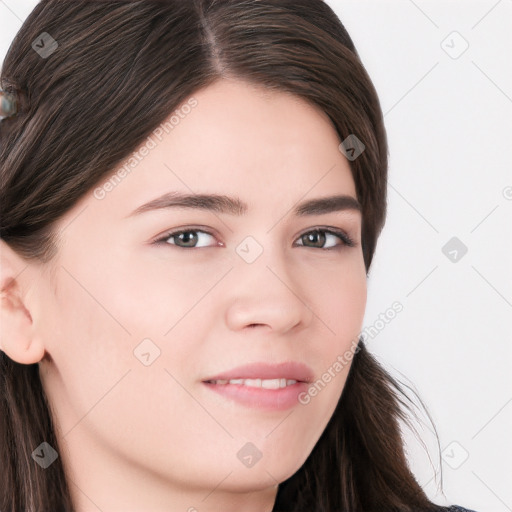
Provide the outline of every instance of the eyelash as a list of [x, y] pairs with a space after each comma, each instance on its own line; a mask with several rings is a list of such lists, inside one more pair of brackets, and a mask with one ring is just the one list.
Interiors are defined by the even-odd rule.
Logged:
[[[356, 245], [355, 241], [344, 232], [335, 229], [319, 228], [314, 228], [299, 235], [298, 239], [300, 239], [306, 235], [312, 233], [324, 233], [331, 234], [338, 237], [342, 242], [341, 244], [328, 248], [318, 248], [301, 245], [298, 247], [307, 247], [313, 249], [318, 249], [324, 251], [340, 250], [345, 247], [355, 247]], [[164, 244], [174, 246], [178, 248], [188, 250], [205, 248], [207, 247], [182, 247], [175, 244], [169, 244], [167, 241], [171, 238], [179, 236], [180, 234], [192, 232], [200, 232], [215, 237], [215, 235], [202, 229], [192, 227], [192, 228], [183, 229], [176, 231], [168, 232], [164, 235], [152, 243], [160, 245]]]

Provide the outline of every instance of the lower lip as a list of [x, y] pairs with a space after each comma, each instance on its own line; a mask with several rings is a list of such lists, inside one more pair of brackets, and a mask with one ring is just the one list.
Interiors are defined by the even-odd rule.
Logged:
[[299, 403], [298, 396], [300, 393], [307, 390], [308, 384], [304, 382], [298, 382], [292, 385], [277, 389], [269, 389], [233, 384], [216, 384], [205, 382], [202, 383], [213, 391], [218, 393], [241, 404], [249, 407], [270, 410], [285, 410], [290, 408]]

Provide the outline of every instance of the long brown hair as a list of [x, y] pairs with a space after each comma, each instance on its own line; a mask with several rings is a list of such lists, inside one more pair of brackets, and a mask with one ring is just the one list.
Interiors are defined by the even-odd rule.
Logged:
[[[367, 273], [385, 220], [388, 150], [383, 118], [377, 94], [345, 28], [330, 7], [320, 0], [196, 0], [80, 1], [42, 0], [28, 17], [12, 42], [3, 64], [0, 83], [4, 89], [18, 94], [21, 112], [0, 122], [0, 237], [25, 259], [48, 262], [57, 251], [52, 229], [55, 222], [143, 142], [189, 95], [223, 77], [234, 77], [275, 90], [291, 92], [320, 107], [329, 116], [342, 141], [352, 133], [366, 145], [363, 154], [349, 162], [363, 214], [362, 247]], [[303, 466], [279, 487], [274, 511], [348, 512], [440, 510], [427, 498], [407, 465], [399, 423], [404, 419], [407, 401], [399, 384], [378, 364], [361, 339], [341, 399], [326, 429]], [[51, 412], [40, 381], [38, 364], [19, 365], [0, 351], [0, 508], [1, 512], [74, 510], [60, 457], [45, 471], [31, 459], [31, 452], [44, 440], [57, 447]], [[52, 53], [44, 57], [30, 47], [45, 31], [59, 44]]]

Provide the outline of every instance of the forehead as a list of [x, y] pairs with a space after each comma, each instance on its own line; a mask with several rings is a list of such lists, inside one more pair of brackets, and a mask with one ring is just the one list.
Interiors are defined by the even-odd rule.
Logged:
[[[338, 148], [340, 139], [328, 116], [318, 107], [294, 95], [281, 91], [271, 91], [245, 82], [230, 80], [221, 80], [191, 95], [197, 104], [179, 117], [179, 122], [163, 133], [156, 145], [138, 166], [143, 169], [159, 169], [164, 176], [170, 174], [169, 167], [186, 182], [180, 186], [216, 188], [220, 183], [224, 187], [249, 190], [253, 186], [276, 186], [288, 183], [289, 188], [294, 185], [303, 190], [327, 173], [325, 185], [330, 186], [336, 183], [350, 189], [352, 185], [350, 168], [347, 160]], [[328, 172], [334, 165], [336, 172]]]
[[[300, 202], [310, 199], [341, 194], [356, 197], [355, 187], [348, 161], [338, 148], [340, 139], [328, 116], [318, 107], [294, 95], [280, 91], [269, 90], [240, 81], [221, 80], [196, 92], [184, 101], [159, 128], [158, 136], [152, 135], [101, 182], [106, 183], [118, 169], [128, 169], [121, 181], [117, 178], [99, 207], [124, 218], [137, 208], [167, 193], [196, 194], [211, 194], [238, 197], [247, 205], [249, 214], [260, 212], [272, 218], [278, 218]], [[187, 104], [193, 108], [183, 108]]]
[[[242, 81], [223, 79], [195, 93], [194, 97], [198, 103], [190, 118], [189, 125], [201, 126], [201, 131], [196, 134], [198, 140], [207, 143], [207, 139], [222, 144], [224, 149], [236, 140], [239, 148], [265, 150], [273, 155], [294, 149], [296, 153], [302, 150], [306, 155], [308, 147], [312, 149], [339, 143], [339, 137], [327, 114], [319, 107], [298, 96], [279, 90], [273, 90]], [[301, 145], [305, 142], [309, 142], [305, 148]]]

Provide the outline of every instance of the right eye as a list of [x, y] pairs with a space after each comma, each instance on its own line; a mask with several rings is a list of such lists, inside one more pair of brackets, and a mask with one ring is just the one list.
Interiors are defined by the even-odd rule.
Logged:
[[[176, 231], [169, 232], [155, 241], [154, 243], [159, 244], [164, 244], [175, 245], [181, 248], [194, 248], [198, 247], [196, 244], [201, 237], [196, 234], [198, 233], [202, 233], [205, 235], [213, 237], [211, 233], [198, 229], [192, 228], [189, 228]], [[175, 243], [168, 241], [171, 239], [175, 241]], [[206, 237], [202, 237], [203, 239]]]

